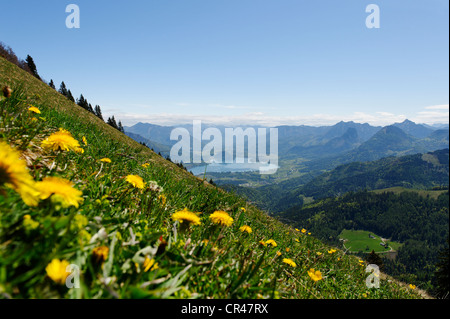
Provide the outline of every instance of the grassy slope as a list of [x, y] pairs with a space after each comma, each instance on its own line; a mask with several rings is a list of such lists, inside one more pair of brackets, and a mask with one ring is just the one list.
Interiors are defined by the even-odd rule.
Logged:
[[[365, 284], [367, 276], [364, 266], [353, 256], [346, 255], [341, 251], [327, 253], [330, 248], [313, 237], [292, 229], [246, 203], [238, 197], [215, 188], [165, 160], [125, 135], [115, 130], [20, 69], [0, 58], [0, 86], [9, 85], [14, 91], [8, 111], [17, 115], [25, 129], [16, 131], [3, 127], [3, 138], [15, 147], [20, 146], [26, 134], [33, 138], [22, 153], [36, 181], [53, 174], [76, 182], [75, 187], [83, 191], [84, 202], [77, 210], [73, 207], [57, 210], [51, 201], [44, 201], [36, 208], [27, 207], [12, 190], [6, 189], [6, 196], [0, 196], [0, 295], [16, 298], [38, 297], [90, 298], [283, 298], [420, 298], [416, 292], [387, 278], [381, 281], [381, 289], [368, 289]], [[60, 127], [69, 130], [79, 142], [84, 135], [88, 142], [84, 154], [65, 153], [60, 156], [45, 153], [39, 146], [41, 140]], [[81, 267], [81, 289], [68, 289], [51, 281], [46, 275], [45, 268], [53, 258], [64, 259]], [[170, 219], [173, 212], [186, 208], [201, 213], [202, 225], [184, 231]], [[139, 174], [147, 182], [154, 181], [164, 189], [159, 193], [148, 189], [141, 191], [131, 187], [123, 180], [127, 174]], [[216, 210], [225, 210], [235, 219], [232, 226], [223, 228], [212, 225], [207, 216]], [[103, 265], [99, 266], [92, 257], [94, 247], [109, 246], [109, 254]], [[46, 121], [31, 122], [27, 110], [28, 104], [37, 105]], [[39, 223], [38, 229], [27, 232], [21, 222], [26, 213]], [[142, 267], [145, 255], [155, 259], [159, 267], [146, 272]], [[311, 268], [322, 271], [324, 279], [313, 282], [307, 272]], [[274, 238], [278, 247], [264, 247], [258, 242]], [[244, 224], [252, 226], [252, 234], [241, 233], [238, 228]], [[282, 262], [282, 258], [291, 258], [298, 265], [294, 268]], [[112, 164], [101, 164], [98, 160], [104, 157], [111, 158]], [[93, 240], [102, 228], [109, 235]], [[168, 243], [163, 250], [159, 240], [161, 236]], [[162, 194], [168, 199], [164, 205], [157, 197]], [[88, 221], [79, 223], [74, 220], [81, 215]], [[141, 168], [142, 163], [151, 163], [148, 168]], [[244, 207], [248, 210], [244, 214], [240, 207]]]

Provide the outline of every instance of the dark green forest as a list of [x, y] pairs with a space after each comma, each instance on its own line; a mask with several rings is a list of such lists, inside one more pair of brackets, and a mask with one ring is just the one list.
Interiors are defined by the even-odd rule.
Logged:
[[443, 193], [435, 199], [415, 192], [405, 192], [398, 194], [387, 192], [378, 194], [366, 191], [350, 192], [340, 197], [326, 198], [309, 205], [293, 207], [285, 212], [277, 215], [279, 219], [296, 227], [306, 228], [317, 237], [337, 246], [341, 245], [338, 239], [339, 234], [345, 229], [363, 230], [370, 231], [390, 240], [402, 243], [395, 260], [383, 259], [385, 272], [401, 280], [413, 283], [430, 292], [434, 292], [437, 287], [435, 274], [439, 260], [439, 253], [446, 249], [449, 232], [449, 192]]

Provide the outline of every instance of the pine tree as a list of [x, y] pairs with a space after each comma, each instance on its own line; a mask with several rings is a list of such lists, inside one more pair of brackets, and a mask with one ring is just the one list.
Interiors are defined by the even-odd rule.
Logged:
[[33, 76], [34, 76], [40, 80], [41, 80], [40, 76], [38, 75], [37, 68], [34, 62], [32, 57], [29, 55], [27, 55], [26, 61], [27, 65], [31, 72]]
[[96, 105], [94, 109], [94, 114], [99, 118], [104, 121], [104, 118], [103, 118], [101, 109], [99, 105]]
[[114, 117], [114, 114], [113, 116], [108, 118], [107, 123], [108, 124], [113, 127], [113, 128], [118, 129], [118, 126]]
[[122, 124], [120, 120], [119, 119], [118, 126], [118, 130], [123, 133], [124, 133], [124, 129]]
[[60, 93], [65, 96], [67, 97], [68, 93], [68, 91], [64, 82], [65, 81], [62, 81], [59, 89], [59, 93]]
[[73, 102], [75, 102], [75, 100], [70, 90], [70, 88], [67, 92], [67, 98]]
[[87, 110], [89, 109], [89, 105], [87, 101], [82, 94], [81, 94], [79, 98], [77, 100], [77, 105], [78, 105], [83, 108]]
[[88, 107], [87, 110], [92, 113], [95, 114], [94, 110], [91, 104], [92, 103], [88, 103]]
[[49, 85], [52, 89], [56, 90], [53, 80], [51, 79], [49, 83]]
[[384, 268], [384, 265], [382, 260], [380, 256], [375, 253], [373, 249], [372, 252], [367, 256], [366, 261], [370, 264], [374, 264], [378, 266], [381, 272]]

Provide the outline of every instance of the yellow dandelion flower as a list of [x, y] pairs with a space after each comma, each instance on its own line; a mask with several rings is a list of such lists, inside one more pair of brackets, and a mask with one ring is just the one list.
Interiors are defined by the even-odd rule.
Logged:
[[265, 246], [266, 246], [266, 243], [262, 240], [260, 240], [259, 243], [260, 245]]
[[82, 141], [86, 147], [88, 145], [87, 140], [85, 136], [82, 136]]
[[85, 152], [83, 148], [79, 147], [78, 147], [74, 149], [75, 152], [79, 154], [83, 154]]
[[20, 158], [20, 153], [11, 147], [7, 143], [0, 141], [0, 188], [3, 184], [7, 187], [11, 188], [19, 194], [24, 202], [29, 206], [37, 206], [39, 199], [39, 195], [40, 195], [35, 182], [27, 169], [26, 162]]
[[96, 262], [102, 262], [106, 260], [108, 256], [109, 250], [110, 249], [106, 246], [101, 246], [93, 249], [92, 253], [94, 258], [95, 258]]
[[107, 158], [103, 158], [99, 160], [102, 162], [107, 163], [111, 163], [111, 159]]
[[307, 232], [307, 230], [306, 229], [302, 229], [301, 231], [303, 234]]
[[78, 190], [73, 187], [73, 183], [67, 180], [61, 178], [55, 177], [46, 177], [42, 181], [37, 183], [37, 186], [40, 193], [40, 198], [44, 200], [52, 196], [51, 200], [62, 204], [62, 207], [66, 208], [70, 206], [75, 206], [77, 209], [82, 201], [83, 203], [82, 192]]
[[135, 187], [141, 189], [143, 189], [145, 185], [145, 183], [141, 177], [137, 175], [128, 175], [125, 180]]
[[367, 298], [369, 296], [365, 293], [364, 293], [361, 295], [365, 298]]
[[71, 272], [65, 271], [67, 270], [67, 266], [69, 266], [69, 262], [65, 260], [60, 261], [59, 259], [54, 259], [47, 265], [46, 270], [46, 272], [48, 276], [49, 277], [55, 282], [59, 284], [65, 284], [66, 279], [70, 273]]
[[52, 133], [46, 140], [42, 141], [41, 146], [45, 149], [50, 149], [54, 151], [59, 151], [57, 150], [64, 151], [75, 150], [80, 147], [79, 142], [75, 139], [73, 137], [69, 131], [60, 128], [59, 132]]
[[296, 228], [295, 227], [295, 231], [299, 232], [300, 230]]
[[181, 223], [185, 222], [190, 225], [200, 225], [201, 223], [200, 218], [194, 213], [185, 208], [181, 211], [176, 211], [172, 216], [172, 220], [177, 221], [177, 220]]
[[321, 256], [323, 254], [320, 252], [316, 252], [317, 256]]
[[282, 262], [287, 264], [295, 268], [297, 266], [295, 262], [291, 259], [287, 258], [284, 258], [282, 261]]
[[39, 227], [39, 222], [33, 220], [30, 215], [29, 216], [28, 214], [23, 217], [23, 224], [24, 228], [28, 231], [31, 231]]
[[41, 114], [41, 112], [38, 108], [34, 106], [30, 106], [28, 109], [28, 111], [33, 112], [37, 114]]
[[158, 266], [158, 262], [157, 264], [154, 259], [150, 259], [147, 257], [146, 257], [143, 264], [144, 270], [144, 272], [146, 272], [150, 270], [155, 270], [159, 268]]
[[410, 284], [409, 283], [409, 287], [413, 290], [417, 289], [416, 288], [416, 285]]
[[223, 211], [215, 211], [214, 213], [209, 216], [210, 220], [214, 223], [220, 225], [231, 226], [233, 222], [233, 219], [227, 212]]
[[279, 251], [277, 251], [276, 254], [277, 256], [281, 256], [283, 254]]
[[162, 205], [165, 205], [167, 200], [166, 196], [163, 194], [162, 194], [158, 196], [158, 200], [160, 201]]
[[277, 243], [272, 239], [267, 240], [266, 243], [265, 241], [266, 245], [271, 245], [273, 247], [277, 247]]
[[149, 163], [145, 163], [141, 165], [141, 167], [146, 168], [147, 168], [151, 165]]
[[246, 208], [242, 207], [239, 208], [245, 213], [247, 211]]
[[309, 235], [311, 235], [311, 232], [306, 233]]
[[332, 254], [336, 252], [338, 250], [332, 249], [327, 252], [330, 254]]
[[243, 226], [239, 228], [241, 232], [247, 232], [248, 234], [252, 233], [252, 231], [251, 227], [247, 225], [243, 225]]
[[290, 250], [290, 248], [286, 248], [286, 252], [289, 252]]
[[295, 241], [298, 242], [299, 242], [299, 239], [296, 238]]
[[322, 275], [320, 271], [315, 271], [312, 267], [308, 272], [308, 274], [312, 280], [317, 281], [321, 280], [322, 279]]

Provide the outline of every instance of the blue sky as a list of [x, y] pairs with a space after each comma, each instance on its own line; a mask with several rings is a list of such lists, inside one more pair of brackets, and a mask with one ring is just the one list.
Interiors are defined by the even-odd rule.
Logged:
[[[217, 123], [276, 125], [281, 124], [333, 124], [341, 120], [383, 125], [410, 119], [422, 123], [448, 122], [449, 50], [449, 0], [367, 0], [318, 1], [284, 0], [159, 0], [148, 1], [60, 0], [26, 1], [2, 1], [0, 16], [0, 41], [12, 47], [19, 57], [32, 56], [42, 77], [48, 81], [52, 79], [58, 87], [63, 80], [76, 98], [82, 93], [92, 105], [99, 104], [105, 116], [113, 114], [127, 126], [140, 121], [161, 124], [172, 124], [196, 119]], [[76, 3], [80, 9], [80, 29], [66, 29], [66, 5]], [[367, 29], [365, 7], [372, 3], [380, 7], [380, 29]]]

